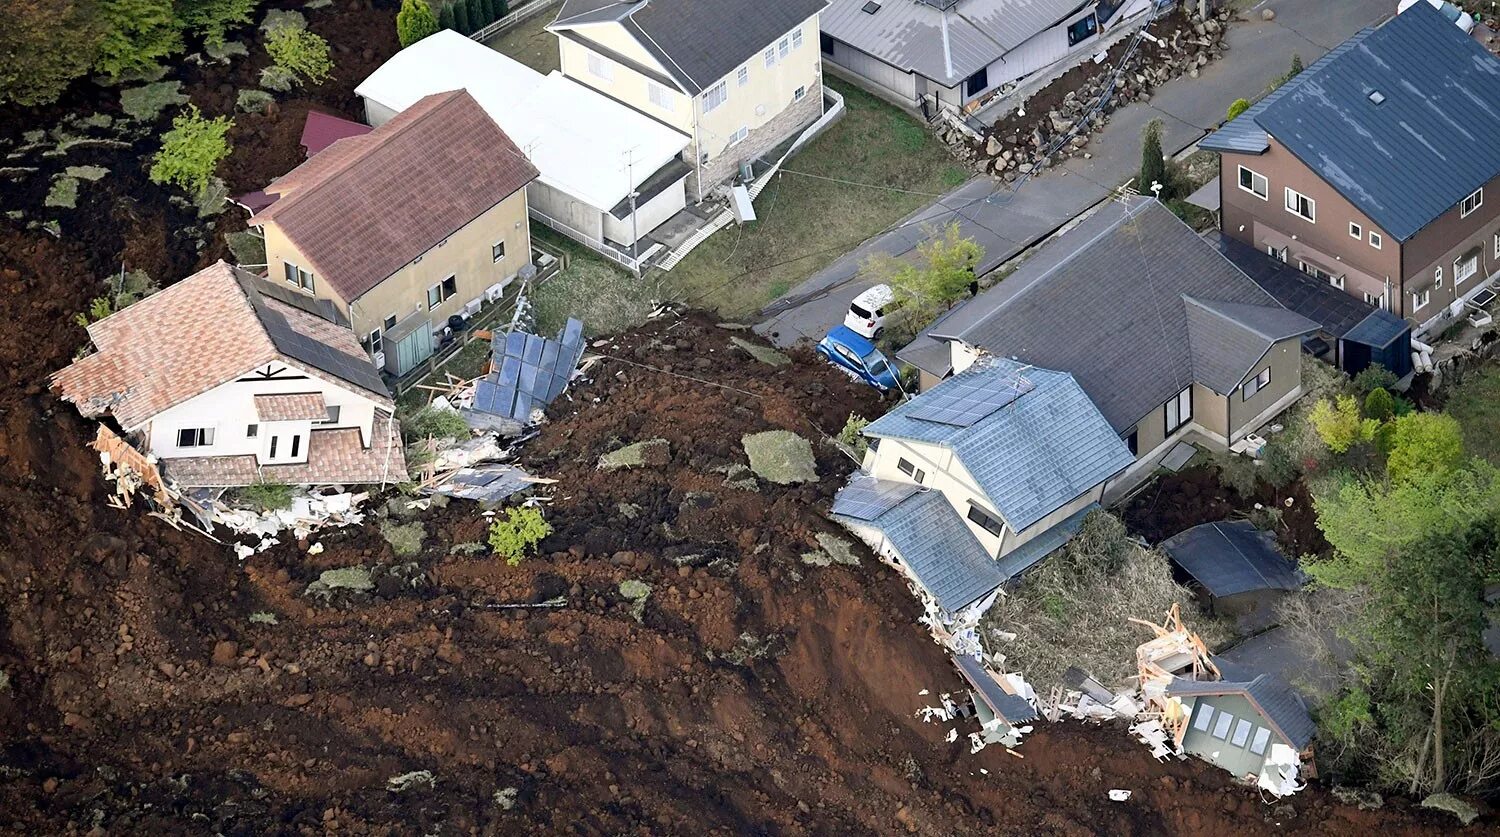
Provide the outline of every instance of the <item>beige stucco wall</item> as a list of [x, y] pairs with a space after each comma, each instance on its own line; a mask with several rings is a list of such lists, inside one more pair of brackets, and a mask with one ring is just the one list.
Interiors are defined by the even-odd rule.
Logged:
[[[434, 328], [441, 328], [448, 316], [459, 312], [466, 302], [482, 296], [488, 286], [511, 279], [531, 257], [525, 190], [520, 190], [492, 207], [441, 242], [420, 255], [355, 300], [343, 300], [319, 271], [317, 263], [307, 259], [273, 222], [265, 225], [269, 278], [284, 282], [284, 262], [306, 266], [311, 265], [315, 274], [315, 297], [332, 300], [348, 316], [356, 333], [364, 338], [391, 315], [399, 321], [418, 311], [430, 319]], [[427, 289], [450, 275], [456, 276], [457, 293], [432, 310], [427, 309]], [[498, 262], [491, 261], [491, 245], [504, 240], [506, 256]]]
[[1256, 429], [1250, 425], [1255, 418], [1289, 393], [1300, 387], [1300, 338], [1291, 338], [1277, 343], [1240, 383], [1251, 380], [1263, 370], [1269, 367], [1271, 371], [1271, 379], [1268, 386], [1246, 400], [1239, 388], [1228, 394], [1231, 442]]
[[878, 479], [912, 483], [912, 478], [898, 470], [898, 460], [905, 458], [926, 473], [922, 485], [941, 492], [990, 556], [998, 556], [1002, 547], [1002, 538], [995, 536], [967, 519], [969, 501], [973, 502], [1003, 522], [1002, 516], [948, 447], [888, 438], [880, 440], [870, 471]]

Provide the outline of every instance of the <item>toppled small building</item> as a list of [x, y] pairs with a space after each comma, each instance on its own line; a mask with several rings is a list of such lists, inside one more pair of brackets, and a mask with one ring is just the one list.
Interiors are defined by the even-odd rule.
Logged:
[[504, 335], [496, 335], [493, 341], [490, 371], [475, 383], [471, 401], [459, 411], [474, 429], [514, 433], [535, 422], [537, 412], [543, 410], [565, 390], [576, 371], [584, 350], [583, 323], [571, 317], [555, 340], [517, 330]]
[[1274, 623], [1273, 606], [1285, 592], [1299, 590], [1303, 583], [1303, 575], [1294, 563], [1280, 552], [1271, 533], [1259, 530], [1250, 521], [1209, 522], [1183, 531], [1162, 542], [1161, 547], [1175, 564], [1188, 574], [1210, 613], [1235, 618], [1243, 631], [1262, 629]]

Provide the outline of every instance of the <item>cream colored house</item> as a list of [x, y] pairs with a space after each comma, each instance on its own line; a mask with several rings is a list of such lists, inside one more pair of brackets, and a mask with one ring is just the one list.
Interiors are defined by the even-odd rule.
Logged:
[[565, 0], [556, 20], [547, 28], [559, 37], [561, 73], [688, 135], [692, 139], [683, 157], [693, 170], [688, 179], [689, 199], [700, 202], [720, 183], [736, 176], [742, 163], [753, 161], [819, 118], [823, 112], [821, 61], [818, 48], [819, 13], [828, 0], [761, 0], [752, 4], [734, 0]]
[[350, 325], [380, 368], [400, 377], [430, 356], [444, 337], [451, 317], [472, 315], [486, 299], [493, 299], [531, 261], [526, 189], [538, 172], [467, 91], [457, 90], [428, 96], [370, 133], [336, 142], [266, 188], [276, 200], [249, 220], [264, 231], [269, 278], [323, 303]]
[[1071, 375], [987, 356], [967, 370], [894, 409], [864, 429], [864, 435], [874, 440], [863, 464], [863, 474], [841, 491], [832, 509], [836, 517], [880, 553], [899, 564], [928, 593], [937, 610], [952, 616], [981, 601], [998, 585], [1025, 570], [1072, 537], [1085, 515], [1100, 502], [1106, 482], [1135, 461], [1130, 451]]

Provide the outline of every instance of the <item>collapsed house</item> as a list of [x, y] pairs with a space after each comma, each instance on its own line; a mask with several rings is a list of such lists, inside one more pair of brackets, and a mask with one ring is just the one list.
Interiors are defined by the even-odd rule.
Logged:
[[1237, 619], [1241, 633], [1250, 633], [1274, 624], [1273, 607], [1286, 592], [1300, 589], [1305, 578], [1294, 562], [1281, 553], [1272, 533], [1259, 530], [1250, 521], [1221, 521], [1192, 527], [1162, 542], [1161, 547], [1175, 565], [1190, 577], [1192, 587], [1203, 601], [1209, 613]]

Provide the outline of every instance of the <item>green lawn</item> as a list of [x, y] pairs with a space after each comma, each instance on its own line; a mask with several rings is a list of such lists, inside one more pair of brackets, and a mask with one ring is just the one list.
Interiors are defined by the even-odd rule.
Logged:
[[[717, 310], [727, 318], [744, 318], [783, 294], [844, 253], [965, 180], [969, 175], [919, 122], [898, 109], [827, 74], [824, 82], [845, 97], [847, 111], [840, 121], [785, 163], [784, 173], [763, 191], [755, 203], [758, 220], [742, 227], [733, 224], [711, 237], [669, 273], [658, 276], [666, 296]], [[796, 172], [892, 188], [870, 188], [789, 173]]]
[[1462, 428], [1466, 452], [1500, 466], [1500, 424], [1500, 366], [1491, 364], [1451, 391], [1444, 409], [1459, 422]]
[[486, 45], [544, 74], [560, 68], [559, 52], [556, 35], [545, 31], [545, 27], [556, 18], [555, 10], [542, 12], [517, 26], [487, 41]]
[[533, 238], [569, 255], [568, 267], [535, 290], [531, 298], [537, 333], [547, 336], [558, 334], [569, 316], [581, 319], [588, 335], [612, 334], [632, 328], [643, 322], [654, 306], [657, 293], [653, 283], [641, 280], [575, 241], [539, 224], [532, 224]]

